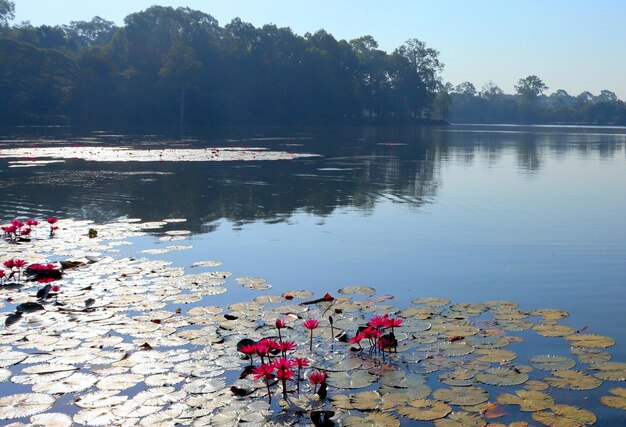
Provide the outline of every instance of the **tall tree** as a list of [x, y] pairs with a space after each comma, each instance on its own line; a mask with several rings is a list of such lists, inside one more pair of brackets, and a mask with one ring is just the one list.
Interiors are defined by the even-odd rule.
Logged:
[[439, 51], [432, 48], [427, 48], [425, 43], [416, 38], [413, 38], [408, 40], [395, 51], [397, 53], [406, 58], [409, 62], [416, 70], [420, 78], [423, 82], [429, 93], [434, 94], [441, 83], [441, 79], [440, 74], [445, 65], [439, 61]]
[[79, 45], [86, 47], [100, 45], [104, 45], [110, 43], [117, 28], [113, 21], [108, 21], [97, 16], [96, 16], [90, 21], [71, 21], [70, 24], [64, 27], [65, 31], [72, 37], [76, 38]]
[[543, 93], [543, 91], [549, 89], [540, 78], [535, 75], [530, 75], [524, 78], [520, 78], [515, 86], [518, 96], [519, 95], [526, 99], [533, 100]]
[[13, 1], [9, 0], [0, 0], [0, 29], [8, 26], [9, 21], [13, 20], [15, 16], [15, 5]]

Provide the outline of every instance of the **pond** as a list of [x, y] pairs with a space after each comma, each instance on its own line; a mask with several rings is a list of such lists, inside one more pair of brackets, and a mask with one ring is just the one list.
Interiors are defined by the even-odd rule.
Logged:
[[[202, 260], [218, 260], [237, 277], [263, 277], [271, 285], [270, 294], [280, 294], [295, 289], [309, 290], [320, 296], [348, 286], [367, 286], [394, 298], [391, 303], [403, 309], [418, 297], [443, 297], [455, 303], [479, 303], [487, 301], [513, 301], [526, 311], [549, 308], [568, 311], [570, 316], [558, 322], [581, 332], [608, 335], [617, 341], [610, 349], [614, 361], [626, 361], [626, 327], [623, 309], [626, 292], [626, 128], [523, 126], [451, 126], [445, 127], [287, 128], [226, 128], [208, 131], [188, 131], [182, 136], [154, 130], [76, 132], [68, 128], [39, 128], [5, 132], [0, 141], [0, 174], [3, 192], [0, 213], [3, 224], [18, 216], [96, 221], [92, 227], [126, 218], [138, 218], [145, 222], [174, 218], [187, 219], [179, 228], [190, 231], [181, 245], [192, 246], [186, 250], [157, 251], [173, 244], [150, 233], [133, 238], [134, 248], [120, 247], [122, 257], [140, 254], [150, 259], [172, 261], [174, 266], [185, 267]], [[129, 162], [107, 157], [105, 161], [88, 152], [110, 147], [127, 147], [135, 150], [200, 149], [214, 155], [206, 161], [170, 158], [152, 158]], [[264, 294], [260, 291], [232, 285], [227, 293], [211, 296], [210, 304], [223, 306]], [[529, 346], [515, 351], [526, 358], [563, 349], [563, 342], [546, 344], [526, 337]], [[623, 420], [621, 411], [594, 403], [591, 407], [601, 420]], [[42, 148], [72, 147], [52, 163]], [[249, 157], [224, 161], [219, 156], [228, 151], [252, 153]], [[584, 393], [560, 399], [582, 407]], [[262, 159], [262, 152], [281, 153], [276, 159]]]

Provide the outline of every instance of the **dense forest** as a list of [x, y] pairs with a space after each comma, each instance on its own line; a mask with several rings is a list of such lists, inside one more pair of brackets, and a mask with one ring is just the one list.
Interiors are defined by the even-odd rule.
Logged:
[[0, 125], [40, 124], [103, 125], [189, 125], [262, 124], [272, 125], [382, 123], [427, 123], [439, 120], [480, 123], [571, 123], [626, 124], [626, 106], [611, 91], [603, 91], [598, 97], [586, 92], [574, 98], [561, 90], [549, 96], [542, 95], [547, 88], [536, 75], [520, 79], [515, 95], [505, 94], [492, 82], [479, 91], [469, 82], [455, 86], [442, 82], [439, 52], [417, 39], [411, 39], [390, 53], [381, 50], [373, 37], [365, 36], [348, 41], [336, 39], [324, 30], [297, 36], [288, 28], [266, 25], [258, 28], [237, 18], [222, 27], [208, 14], [187, 8], [153, 7], [126, 17], [122, 28], [97, 16], [90, 21], [74, 21], [62, 26], [32, 26], [28, 22], [12, 25], [15, 3], [9, 0], [0, 1]]

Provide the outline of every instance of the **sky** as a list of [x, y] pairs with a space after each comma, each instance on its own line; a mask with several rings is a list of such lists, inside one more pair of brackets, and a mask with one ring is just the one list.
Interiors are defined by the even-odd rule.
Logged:
[[66, 24], [73, 20], [89, 20], [96, 15], [122, 26], [124, 17], [153, 5], [190, 7], [212, 15], [223, 26], [236, 17], [258, 26], [270, 23], [291, 28], [297, 35], [324, 29], [339, 39], [350, 39], [369, 34], [377, 40], [381, 49], [391, 52], [409, 38], [417, 38], [440, 52], [440, 60], [446, 65], [442, 77], [454, 85], [469, 80], [479, 89], [488, 81], [493, 81], [505, 91], [512, 93], [517, 80], [532, 74], [539, 76], [549, 88], [547, 94], [562, 88], [574, 96], [586, 90], [596, 94], [605, 89], [615, 92], [621, 100], [626, 97], [626, 0], [324, 0], [90, 0], [16, 0], [16, 18], [14, 22], [30, 21], [32, 25], [55, 25]]

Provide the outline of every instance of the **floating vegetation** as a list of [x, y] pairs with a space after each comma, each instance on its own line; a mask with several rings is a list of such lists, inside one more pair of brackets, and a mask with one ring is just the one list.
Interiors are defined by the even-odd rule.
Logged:
[[287, 160], [319, 156], [315, 154], [278, 151], [269, 151], [264, 148], [252, 147], [173, 148], [155, 149], [142, 149], [127, 147], [79, 146], [56, 146], [52, 147], [4, 148], [0, 149], [0, 158], [16, 158], [25, 160], [13, 162], [12, 167], [43, 166], [60, 161], [47, 159], [80, 159], [88, 161], [107, 162], [177, 162], [236, 161], [254, 161]]
[[[191, 249], [190, 232], [179, 228], [185, 219], [173, 218], [146, 223], [133, 218], [97, 225], [97, 233], [87, 233], [94, 225], [89, 221], [49, 218], [45, 220], [16, 220], [2, 227], [4, 238], [0, 245], [0, 289], [6, 325], [0, 331], [0, 382], [10, 382], [21, 390], [0, 398], [0, 419], [19, 425], [162, 425], [291, 425], [398, 426], [420, 420], [441, 427], [486, 425], [496, 419], [502, 425], [586, 426], [597, 422], [590, 409], [564, 404], [574, 402], [613, 411], [626, 410], [626, 390], [608, 383], [626, 381], [626, 363], [612, 361], [607, 349], [615, 343], [610, 337], [579, 331], [558, 323], [569, 314], [557, 308], [525, 311], [513, 302], [453, 303], [444, 298], [422, 297], [400, 307], [388, 305], [391, 295], [380, 295], [370, 286], [349, 286], [318, 297], [308, 290], [291, 290], [278, 295], [253, 293], [272, 288], [264, 278], [253, 277], [232, 278], [219, 261], [196, 261], [182, 268], [161, 260], [140, 257], [141, 253], [155, 255]], [[211, 305], [211, 296], [225, 292], [236, 283], [254, 298], [222, 307]], [[534, 354], [523, 346], [529, 339], [565, 343], [571, 354]], [[136, 251], [136, 257], [119, 258], [117, 247], [132, 244], [132, 238], [148, 234], [155, 235], [155, 247]], [[159, 247], [162, 236], [183, 241], [180, 245]]]

